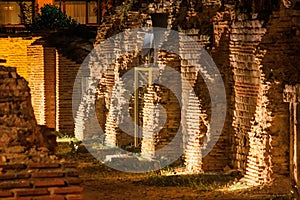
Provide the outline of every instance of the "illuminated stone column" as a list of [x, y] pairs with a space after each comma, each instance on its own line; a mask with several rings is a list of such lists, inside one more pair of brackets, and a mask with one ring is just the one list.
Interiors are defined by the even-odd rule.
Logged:
[[258, 98], [257, 101], [256, 111], [254, 117], [254, 121], [252, 121], [251, 131], [248, 133], [249, 141], [249, 152], [247, 157], [246, 174], [244, 179], [248, 183], [255, 185], [256, 184], [263, 184], [267, 183], [271, 181], [272, 167], [272, 158], [271, 154], [272, 140], [272, 136], [269, 129], [272, 123], [271, 113], [268, 108], [269, 104], [269, 99], [267, 95], [270, 86], [264, 82], [264, 78], [265, 77], [261, 76], [261, 80]]
[[[234, 130], [234, 134], [230, 135], [232, 143], [231, 152], [231, 161], [233, 166], [245, 172], [247, 163], [247, 158], [250, 146], [250, 144], [248, 132], [251, 131], [251, 121], [252, 121], [257, 109], [257, 99], [259, 98], [260, 70], [260, 65], [257, 59], [257, 55], [253, 53], [257, 48], [263, 36], [267, 31], [260, 20], [256, 19], [244, 19], [239, 14], [238, 19], [231, 26], [230, 44], [229, 45], [230, 53], [229, 57], [230, 61], [230, 66], [233, 71], [234, 84], [233, 88], [234, 94], [234, 113], [232, 126]], [[245, 34], [238, 34], [242, 32]]]
[[105, 128], [105, 145], [112, 147], [116, 147], [117, 145], [118, 123], [119, 125], [122, 121], [122, 117], [124, 113], [123, 111], [124, 107], [125, 102], [126, 104], [126, 98], [123, 96], [126, 91], [124, 87], [124, 84], [122, 80], [121, 80], [116, 83], [116, 84], [112, 91], [112, 94], [110, 107]]
[[32, 98], [31, 99], [33, 107], [36, 120], [39, 125], [46, 125], [45, 110], [45, 79], [44, 75], [45, 71], [44, 62], [44, 49], [42, 45], [32, 45], [27, 48], [28, 54], [28, 63], [29, 61], [28, 73], [29, 85]]
[[189, 173], [200, 173], [203, 171], [202, 168], [202, 159], [201, 150], [203, 146], [204, 139], [209, 131], [208, 126], [205, 122], [206, 115], [202, 113], [201, 109], [201, 105], [199, 100], [198, 97], [193, 94], [190, 94], [188, 101], [186, 121], [187, 125], [187, 143], [185, 151], [185, 159], [186, 171]]
[[155, 105], [155, 92], [153, 86], [149, 86], [147, 89], [147, 93], [144, 96], [143, 118], [143, 129], [141, 151], [141, 155], [143, 158], [152, 159], [155, 157], [155, 147], [156, 141], [157, 131], [159, 124], [158, 120], [159, 116], [159, 111], [157, 105]]

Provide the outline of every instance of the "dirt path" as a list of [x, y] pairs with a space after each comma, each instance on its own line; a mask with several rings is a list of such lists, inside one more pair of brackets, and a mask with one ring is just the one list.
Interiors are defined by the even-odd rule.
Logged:
[[153, 186], [149, 186], [137, 185], [127, 181], [118, 181], [118, 182], [110, 180], [111, 181], [99, 182], [90, 182], [85, 184], [84, 199], [91, 200], [115, 199], [120, 200], [138, 200], [142, 199], [147, 200], [151, 200], [158, 199], [156, 200], [175, 199], [196, 199], [197, 193], [190, 188], [184, 187], [166, 187], [162, 188]]
[[[111, 169], [100, 163], [89, 154], [85, 153], [75, 157], [70, 155], [63, 158], [68, 160], [77, 161], [80, 176], [83, 180], [84, 194], [84, 199], [87, 200], [167, 200], [171, 199], [190, 200], [198, 200], [202, 199], [209, 200], [229, 199], [242, 200], [250, 199], [255, 200], [269, 199], [278, 200], [286, 200], [291, 199], [288, 178], [282, 179], [278, 179], [272, 187], [262, 187], [243, 190], [229, 191], [227, 185], [222, 191], [216, 190], [212, 186], [206, 187], [200, 187], [192, 180], [191, 184], [181, 184], [180, 180], [182, 176], [178, 176], [172, 179], [166, 179], [166, 176], [157, 175], [156, 173], [140, 174], [133, 174], [121, 172]], [[147, 184], [147, 179], [154, 177], [155, 181], [150, 184]], [[172, 181], [169, 185], [168, 181]]]

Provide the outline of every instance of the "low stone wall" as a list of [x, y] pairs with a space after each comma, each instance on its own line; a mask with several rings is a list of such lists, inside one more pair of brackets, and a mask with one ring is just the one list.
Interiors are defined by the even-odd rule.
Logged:
[[0, 199], [32, 199], [82, 199], [80, 182], [75, 164], [58, 160], [56, 156], [51, 153], [55, 145], [55, 137], [46, 127], [38, 126], [35, 119], [31, 101], [30, 90], [26, 81], [16, 73], [16, 69], [0, 66], [0, 162]]
[[30, 92], [27, 81], [23, 78], [18, 75], [15, 68], [9, 68], [0, 66], [0, 127], [1, 131], [0, 138], [0, 147], [19, 144], [28, 146], [43, 144], [43, 139], [41, 134], [37, 132], [37, 124], [34, 115], [30, 98]]
[[83, 199], [82, 193], [83, 189], [80, 185], [81, 181], [78, 174], [75, 163], [62, 162], [57, 159], [57, 157], [41, 150], [39, 151], [33, 148], [28, 150], [23, 146], [13, 146], [0, 151], [1, 162], [0, 165], [0, 199], [7, 200], [17, 199], [22, 200], [28, 199], [33, 200], [64, 200]]

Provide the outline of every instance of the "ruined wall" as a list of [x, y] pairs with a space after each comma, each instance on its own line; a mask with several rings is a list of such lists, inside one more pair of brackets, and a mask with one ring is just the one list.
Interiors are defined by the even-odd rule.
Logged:
[[[168, 25], [194, 38], [199, 44], [204, 46], [211, 54], [222, 75], [226, 89], [227, 101], [227, 115], [225, 125], [216, 145], [210, 153], [202, 160], [193, 160], [206, 171], [219, 171], [229, 167], [241, 171], [245, 176], [245, 180], [251, 183], [267, 183], [278, 175], [287, 175], [289, 171], [288, 163], [289, 155], [288, 151], [289, 145], [288, 114], [287, 105], [283, 102], [282, 95], [283, 86], [287, 83], [298, 83], [299, 75], [297, 54], [299, 56], [299, 12], [297, 7], [284, 7], [283, 1], [210, 1], [203, 3], [189, 1], [189, 5], [184, 2], [174, 2], [173, 11], [170, 15]], [[210, 115], [210, 108], [208, 95], [201, 91], [204, 82], [195, 71], [195, 67], [189, 65], [185, 60], [171, 62], [171, 65], [177, 67], [180, 72], [193, 86], [205, 112]], [[151, 4], [146, 12], [153, 13], [165, 12], [169, 9], [170, 5], [166, 3], [165, 7], [159, 4]], [[109, 24], [101, 28], [98, 35], [98, 42], [104, 39], [108, 33], [112, 33], [113, 25]], [[115, 69], [111, 69], [107, 84], [113, 84]], [[151, 118], [152, 106], [145, 108], [146, 112], [144, 119]], [[186, 93], [183, 88], [183, 112], [187, 109], [187, 101], [184, 97]], [[190, 46], [180, 44], [181, 52], [192, 50]], [[166, 65], [169, 54], [163, 54], [161, 58], [162, 63]], [[187, 121], [183, 121], [183, 133], [187, 133]], [[186, 147], [188, 139], [185, 134], [182, 146]], [[193, 146], [197, 147], [198, 143], [194, 141]], [[109, 101], [101, 102], [107, 106]]]
[[249, 138], [248, 133], [251, 128], [251, 122], [253, 119], [256, 108], [256, 103], [258, 96], [260, 77], [260, 64], [255, 53], [258, 46], [266, 30], [263, 26], [264, 21], [257, 18], [258, 14], [253, 14], [245, 13], [236, 10], [236, 5], [232, 4], [226, 4], [214, 15], [214, 37], [212, 51], [212, 56], [222, 75], [226, 89], [227, 101], [227, 115], [224, 128], [217, 144], [210, 154], [203, 160], [216, 158], [219, 156], [211, 157], [213, 151], [219, 151], [222, 155], [223, 159], [218, 160], [218, 164], [223, 163], [223, 168], [227, 165], [232, 168], [236, 168], [244, 172], [247, 164], [247, 158], [249, 151]]
[[[232, 143], [232, 147], [237, 149], [232, 149], [233, 154], [235, 151], [237, 155], [231, 155], [234, 161], [233, 166], [245, 170], [247, 157], [249, 149], [249, 138], [248, 133], [251, 127], [251, 122], [254, 117], [255, 109], [256, 109], [260, 79], [260, 72], [259, 70], [260, 66], [256, 59], [255, 55], [253, 53], [256, 49], [266, 31], [262, 26], [264, 22], [254, 18], [248, 20], [246, 15], [238, 15], [236, 20], [231, 24], [230, 43], [230, 65], [234, 74], [234, 87], [235, 97], [234, 101], [235, 106], [233, 126], [235, 130], [235, 136], [231, 137]], [[246, 19], [242, 18], [246, 17]]]
[[[28, 37], [16, 37], [0, 38], [0, 59], [7, 61], [2, 65], [16, 67], [18, 73], [24, 77], [28, 82], [31, 89], [32, 103], [36, 119], [39, 125], [45, 125], [58, 131], [72, 135], [74, 131], [74, 123], [72, 111], [72, 98], [73, 86], [76, 75], [80, 66], [81, 65], [63, 55], [61, 51], [59, 53], [56, 47], [41, 37]], [[79, 95], [75, 95], [75, 101], [79, 101], [81, 89], [80, 87], [78, 90]]]
[[[228, 46], [229, 37], [228, 30], [228, 20], [230, 20], [232, 15], [230, 11], [222, 12], [217, 12], [221, 6], [221, 1], [214, 1], [200, 2], [190, 1], [190, 3], [186, 5], [182, 2], [179, 10], [189, 10], [186, 12], [179, 12], [176, 16], [173, 23], [173, 27], [176, 31], [176, 26], [180, 26], [179, 32], [183, 33], [194, 40], [207, 51], [211, 55], [220, 71], [225, 85], [228, 103], [231, 99], [231, 90], [232, 82], [231, 71], [229, 67], [228, 54], [229, 53]], [[206, 125], [210, 120], [211, 111], [210, 96], [205, 82], [202, 76], [197, 71], [195, 67], [183, 59], [181, 62], [181, 75], [188, 80], [192, 86], [201, 104], [201, 115], [206, 115], [209, 117], [198, 119], [198, 126], [202, 136], [197, 138], [193, 145], [196, 149], [199, 144], [203, 145], [204, 138], [216, 141], [215, 145], [208, 155], [202, 158], [203, 165], [201, 167], [204, 172], [215, 171], [223, 171], [224, 167], [228, 164], [229, 145], [228, 144], [228, 136], [231, 131], [230, 115], [227, 113], [226, 121], [222, 133], [217, 137], [211, 136], [213, 137], [208, 138], [208, 134], [203, 127], [203, 121]], [[180, 41], [180, 53], [189, 55], [198, 48], [185, 43], [184, 41]], [[182, 109], [185, 113], [185, 102], [188, 97], [183, 84], [182, 98], [183, 104]], [[190, 122], [183, 126], [183, 133], [186, 134], [185, 126], [195, 126]], [[188, 119], [187, 120], [185, 114], [182, 119], [184, 125]], [[200, 162], [196, 160], [197, 154], [188, 157], [195, 157], [194, 163]], [[184, 135], [183, 145], [185, 146], [186, 140]], [[203, 61], [208, 58], [203, 57], [201, 61]], [[191, 149], [191, 146], [186, 146], [187, 149]], [[198, 109], [196, 103], [194, 109]], [[230, 103], [226, 107], [230, 107]], [[206, 135], [203, 139], [203, 134]], [[194, 59], [190, 58], [189, 61]], [[195, 60], [197, 63], [197, 58]]]
[[263, 58], [261, 59], [262, 73], [265, 78], [264, 85], [268, 85], [269, 89], [265, 95], [268, 100], [268, 107], [267, 105], [268, 116], [271, 116], [271, 121], [267, 130], [271, 149], [269, 149], [269, 154], [271, 158], [271, 166], [272, 172], [276, 175], [280, 174], [285, 175], [289, 173], [289, 150], [289, 139], [290, 135], [289, 124], [289, 116], [288, 105], [284, 103], [282, 98], [284, 86], [286, 84], [294, 84], [299, 82], [299, 61], [296, 56], [299, 55], [299, 38], [299, 32], [300, 25], [299, 21], [300, 17], [298, 7], [285, 8], [282, 4], [280, 10], [273, 13], [267, 26], [267, 32], [263, 38], [260, 47], [264, 54]]
[[[53, 74], [50, 67], [54, 65], [50, 63], [55, 61], [55, 57], [53, 60], [53, 52], [49, 52], [48, 50], [44, 49], [43, 44], [39, 43], [40, 44], [32, 45], [41, 37], [15, 37], [11, 38], [9, 37], [7, 38], [0, 38], [1, 42], [0, 49], [0, 57], [7, 61], [2, 65], [7, 66], [12, 66], [16, 67], [18, 73], [25, 78], [28, 82], [31, 89], [32, 103], [36, 119], [39, 125], [47, 125], [48, 127], [55, 128], [55, 119], [53, 119], [55, 109], [53, 105], [55, 103], [55, 99], [53, 99], [53, 88], [50, 89], [49, 86], [53, 81]], [[43, 64], [47, 61], [47, 65]]]
[[[230, 142], [230, 136], [234, 131], [232, 126], [234, 106], [232, 102], [234, 98], [233, 85], [233, 72], [230, 66], [229, 56], [230, 52], [229, 48], [230, 34], [230, 25], [234, 15], [233, 6], [231, 5], [226, 5], [223, 10], [221, 10], [212, 17], [213, 31], [211, 49], [208, 49], [213, 59], [221, 74], [224, 84], [226, 92], [226, 99], [227, 103], [226, 108], [226, 116], [224, 126], [221, 134], [215, 146], [208, 155], [203, 158], [203, 169], [205, 172], [210, 171], [223, 171], [226, 166], [233, 167], [230, 163], [230, 149], [232, 145]], [[207, 97], [207, 93], [203, 92], [203, 80], [198, 77], [195, 89], [197, 93], [202, 101], [203, 107], [209, 111], [210, 98]], [[201, 88], [200, 90], [196, 88]]]
[[1, 42], [0, 51], [0, 58], [6, 60], [6, 63], [3, 63], [4, 66], [11, 66], [16, 67], [18, 73], [28, 81], [31, 88], [32, 94], [32, 103], [34, 111], [38, 124], [43, 125], [45, 124], [44, 91], [44, 86], [43, 82], [44, 76], [43, 62], [44, 54], [42, 46], [31, 47], [31, 44], [41, 37], [8, 37], [6, 38], [0, 38], [0, 44]]
[[29, 145], [38, 144], [42, 138], [41, 139], [37, 131], [37, 124], [34, 115], [30, 98], [30, 91], [28, 87], [26, 80], [18, 75], [15, 68], [7, 68], [2, 66], [0, 67], [1, 77], [0, 81], [1, 95], [1, 110], [0, 108], [1, 116], [0, 126], [1, 128], [1, 136], [0, 143], [1, 147], [5, 147], [9, 145], [20, 145], [18, 144]]
[[73, 163], [62, 162], [48, 150], [53, 150], [53, 141], [55, 144], [55, 136], [51, 135], [43, 127], [39, 127], [35, 119], [30, 97], [31, 97], [27, 81], [16, 73], [16, 69], [0, 66], [0, 126], [1, 130], [0, 135], [0, 155], [1, 159], [0, 166], [0, 199], [59, 199], [82, 199], [82, 188], [78, 185], [81, 183], [76, 170], [77, 166]]
[[251, 184], [266, 183], [272, 180], [279, 175], [287, 175], [289, 172], [289, 129], [288, 118], [289, 112], [287, 106], [283, 101], [282, 97], [284, 84], [298, 82], [299, 78], [299, 73], [297, 67], [299, 64], [295, 56], [299, 50], [299, 37], [297, 33], [299, 29], [298, 16], [298, 11], [294, 8], [286, 8], [281, 4], [280, 8], [272, 8], [270, 13], [270, 8], [266, 3], [258, 13], [237, 13], [235, 18], [230, 26], [230, 65], [233, 70], [234, 84], [234, 117], [233, 126], [235, 129], [235, 135], [231, 135], [231, 158], [233, 161], [233, 166], [244, 171], [246, 181]]
[[[80, 65], [66, 57], [57, 51], [58, 50], [43, 40], [40, 40], [28, 46], [28, 61], [29, 65], [28, 70], [29, 84], [32, 94], [32, 102], [35, 114], [38, 124], [45, 125], [62, 133], [72, 135], [74, 128], [74, 123], [72, 109], [72, 97], [75, 78], [79, 69]], [[77, 88], [78, 94], [81, 92], [81, 88]], [[80, 95], [76, 95], [75, 97], [80, 98]]]
[[[181, 113], [178, 106], [179, 101], [183, 100], [183, 108], [186, 104], [185, 100], [186, 96], [186, 91], [177, 80], [173, 85], [171, 89], [174, 90], [183, 89], [182, 99], [178, 100], [167, 90], [162, 88], [157, 95], [164, 99], [160, 102], [164, 106], [167, 112], [168, 118], [167, 122], [164, 127], [160, 132], [155, 143], [157, 149], [160, 149], [170, 142], [178, 130], [180, 123], [180, 119], [185, 119], [186, 113]], [[190, 27], [186, 27], [181, 31], [197, 41], [198, 43], [206, 48], [210, 47], [210, 41], [214, 38], [210, 37], [212, 29], [212, 21], [205, 21], [217, 11], [220, 1], [216, 1], [215, 3], [210, 2], [207, 6], [205, 15], [201, 15], [204, 13], [197, 13], [198, 10], [201, 10], [197, 4], [194, 8], [186, 8], [189, 9], [187, 25]], [[107, 119], [108, 119], [106, 126], [109, 132], [105, 133], [114, 135], [118, 131], [110, 115], [110, 107], [111, 89], [116, 79], [118, 79], [119, 75], [116, 69], [121, 66], [117, 65], [111, 65], [104, 75], [104, 79], [100, 88], [105, 93], [100, 95], [105, 101], [101, 100], [102, 107], [105, 107], [109, 110]], [[195, 82], [197, 81], [197, 70], [185, 60], [181, 59], [176, 55], [160, 52], [158, 63], [164, 64], [173, 68], [183, 75], [198, 91], [202, 89], [200, 85], [195, 86]], [[212, 154], [206, 160], [206, 171], [221, 171], [227, 164], [227, 154], [228, 150], [226, 148], [227, 136], [221, 137], [223, 138]], [[170, 14], [168, 18], [168, 27], [176, 28], [176, 23], [179, 23], [177, 19], [179, 17], [183, 18], [186, 16], [181, 16], [178, 2], [174, 2], [174, 5], [163, 5], [161, 10], [151, 10], [152, 7], [159, 7], [159, 5], [149, 5], [149, 13], [158, 13], [170, 11]], [[104, 23], [99, 29], [96, 44], [104, 40], [108, 35], [110, 33], [116, 32], [114, 21], [118, 21], [118, 16], [112, 16], [112, 20]], [[133, 28], [137, 26], [137, 22], [133, 23], [136, 13], [130, 11], [127, 17], [123, 19], [126, 28]], [[183, 40], [179, 45], [181, 53], [190, 58], [189, 53], [196, 50]], [[173, 77], [172, 72], [162, 71], [164, 77]], [[168, 42], [176, 40], [180, 41], [182, 38], [167, 38], [169, 36], [165, 36]], [[126, 63], [131, 64], [130, 57], [125, 57], [123, 62], [127, 65]], [[107, 47], [105, 51], [111, 52], [115, 51], [115, 47]], [[151, 118], [147, 114], [142, 112], [143, 119]], [[184, 146], [188, 139], [187, 137], [180, 146], [184, 148]], [[124, 67], [125, 71], [131, 68], [129, 65]], [[181, 128], [185, 129], [186, 125]], [[107, 137], [109, 138], [116, 138], [115, 137]], [[105, 110], [103, 108], [99, 110]]]
[[[113, 139], [115, 134], [120, 133], [118, 138], [120, 146], [132, 142], [132, 138], [128, 137], [119, 130], [116, 130], [113, 120], [113, 116], [110, 116], [109, 110], [112, 105], [111, 101], [114, 84], [119, 80], [119, 74], [124, 73], [132, 68], [141, 64], [138, 56], [139, 52], [126, 52], [125, 58], [130, 57], [126, 59], [120, 57], [120, 49], [124, 50], [129, 46], [138, 46], [138, 44], [132, 43], [125, 43], [120, 40], [119, 42], [115, 41], [112, 43], [106, 43], [106, 46], [95, 56], [104, 55], [100, 58], [104, 60], [100, 64], [95, 61], [95, 64], [99, 66], [106, 64], [107, 69], [103, 72], [103, 76], [99, 84], [99, 94], [97, 95], [96, 106], [99, 123], [103, 130], [107, 129], [112, 130], [106, 133], [111, 134]], [[131, 27], [140, 27], [144, 23], [147, 16], [144, 14], [138, 12], [130, 11], [124, 13], [123, 11], [128, 9], [126, 5], [115, 10], [115, 14], [110, 16], [106, 16], [102, 24], [99, 28], [95, 44], [96, 49], [99, 43], [114, 35]], [[87, 97], [81, 100], [75, 119], [75, 136], [81, 139], [99, 135], [99, 131], [94, 128], [91, 122], [88, 121], [89, 114], [89, 110], [83, 108], [89, 105], [94, 105], [95, 102], [92, 102], [94, 97], [87, 95]], [[118, 59], [115, 63], [107, 63], [112, 54]], [[117, 141], [113, 141], [109, 143], [112, 144], [117, 143]], [[106, 123], [108, 118], [110, 123]], [[129, 33], [126, 37], [130, 37]], [[90, 67], [94, 67], [92, 63]]]
[[[166, 154], [172, 155], [176, 155], [176, 153], [182, 151], [183, 146], [182, 143], [182, 134], [180, 129], [182, 112], [180, 108], [181, 100], [177, 98], [176, 94], [181, 94], [182, 89], [181, 88], [182, 84], [180, 80], [180, 70], [181, 72], [180, 64], [180, 60], [179, 56], [172, 52], [160, 52], [159, 56], [159, 62], [168, 67], [166, 68], [161, 67], [160, 72], [160, 79], [162, 79], [162, 83], [166, 83], [166, 85], [158, 85], [156, 89], [157, 96], [160, 98], [159, 105], [164, 107], [164, 113], [166, 120], [165, 124], [159, 124], [161, 129], [157, 138], [155, 147], [156, 151], [165, 148], [161, 152], [157, 153], [158, 156]], [[180, 141], [177, 137], [181, 136]], [[169, 39], [171, 38], [167, 38], [167, 43]], [[162, 117], [159, 119], [163, 119]]]

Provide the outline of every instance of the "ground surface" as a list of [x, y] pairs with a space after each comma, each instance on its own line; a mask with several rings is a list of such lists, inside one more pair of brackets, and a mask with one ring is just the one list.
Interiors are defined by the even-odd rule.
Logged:
[[[64, 148], [64, 153], [60, 150], [59, 156], [68, 160], [72, 160], [77, 162], [80, 175], [83, 181], [84, 193], [84, 200], [159, 200], [180, 199], [184, 200], [211, 199], [233, 199], [237, 200], [248, 199], [272, 199], [276, 200], [285, 199], [291, 199], [288, 179], [280, 179], [271, 187], [266, 186], [257, 188], [245, 189], [241, 189], [241, 186], [237, 183], [235, 183], [236, 179], [232, 176], [216, 175], [217, 174], [209, 175], [179, 176], [164, 176], [155, 172], [144, 174], [135, 174], [120, 172], [109, 168], [99, 162], [88, 153], [80, 153], [77, 155], [67, 153], [70, 149]], [[169, 170], [173, 170], [170, 168], [160, 173], [165, 173]], [[229, 188], [234, 189], [236, 190], [230, 190]]]

